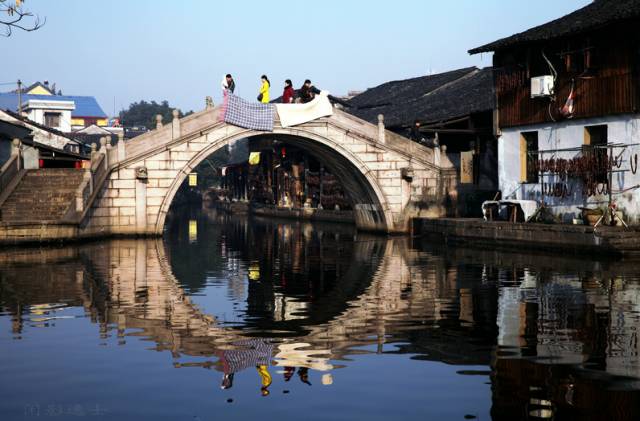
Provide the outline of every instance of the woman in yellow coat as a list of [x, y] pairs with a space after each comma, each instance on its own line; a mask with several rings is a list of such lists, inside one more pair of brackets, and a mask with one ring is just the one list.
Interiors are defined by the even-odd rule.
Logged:
[[261, 78], [261, 82], [262, 82], [259, 93], [258, 97], [258, 101], [262, 103], [269, 103], [270, 100], [269, 95], [270, 82], [267, 76], [262, 74]]

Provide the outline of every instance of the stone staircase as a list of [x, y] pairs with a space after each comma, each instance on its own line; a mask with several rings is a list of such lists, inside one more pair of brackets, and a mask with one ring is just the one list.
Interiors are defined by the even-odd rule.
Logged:
[[28, 170], [14, 190], [0, 207], [0, 221], [9, 223], [19, 222], [61, 221], [75, 199], [75, 193], [83, 178], [83, 170], [64, 168]]

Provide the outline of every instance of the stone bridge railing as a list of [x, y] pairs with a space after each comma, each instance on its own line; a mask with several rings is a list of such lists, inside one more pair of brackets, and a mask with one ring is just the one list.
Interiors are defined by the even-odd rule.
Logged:
[[[91, 144], [91, 159], [89, 167], [85, 169], [83, 179], [75, 193], [75, 200], [73, 204], [70, 208], [65, 219], [77, 222], [81, 222], [96, 196], [99, 194], [100, 188], [108, 176], [112, 166], [116, 164], [117, 158], [113, 152], [118, 150], [112, 147], [107, 137], [100, 138], [100, 149], [98, 150], [95, 144]], [[117, 144], [123, 144], [122, 136]]]
[[14, 139], [11, 146], [11, 154], [8, 160], [0, 169], [0, 205], [5, 201], [17, 183], [19, 174], [24, 166], [23, 158], [21, 152], [19, 139]]
[[[312, 138], [326, 129], [338, 136], [333, 141], [368, 167], [367, 173], [369, 177], [380, 178], [380, 190], [394, 197], [393, 205], [384, 208], [384, 212], [393, 212], [393, 223], [390, 216], [385, 216], [387, 224], [402, 225], [413, 216], [441, 216], [444, 212], [443, 204], [455, 189], [457, 178], [455, 169], [442, 151], [425, 147], [385, 129], [383, 115], [379, 117], [378, 125], [374, 125], [336, 109], [331, 117], [322, 118], [291, 128], [282, 128], [276, 119], [273, 134], [295, 135]], [[136, 221], [139, 229], [150, 230], [143, 207], [158, 207], [159, 189], [167, 190], [168, 186], [152, 185], [153, 195], [149, 196], [154, 203], [150, 205], [145, 200], [132, 206], [132, 201], [139, 195], [146, 197], [147, 193], [134, 189], [138, 167], [146, 171], [145, 159], [160, 159], [163, 171], [149, 167], [149, 178], [152, 171], [169, 173], [178, 170], [165, 158], [155, 158], [166, 151], [175, 152], [181, 165], [185, 163], [185, 157], [192, 158], [203, 148], [203, 138], [211, 133], [219, 131], [215, 136], [238, 136], [246, 132], [246, 136], [252, 136], [259, 133], [229, 126], [220, 119], [220, 108], [208, 107], [202, 111], [180, 119], [178, 110], [173, 111], [173, 120], [168, 124], [163, 124], [161, 116], [157, 116], [156, 129], [125, 142], [121, 135], [115, 147], [102, 138], [100, 147], [92, 151], [91, 165], [82, 184], [77, 190], [75, 203], [69, 215], [72, 221], [83, 222], [97, 197], [110, 188], [114, 189], [119, 205], [100, 205], [99, 218], [112, 218], [112, 207], [128, 207], [124, 211], [128, 224], [118, 220], [118, 226], [131, 224], [132, 211], [146, 217]], [[359, 139], [357, 144], [348, 140], [342, 145], [343, 137]], [[370, 210], [364, 209], [363, 213], [379, 212], [375, 206]], [[162, 178], [172, 178], [163, 173], [153, 175]], [[195, 145], [192, 151], [186, 152], [191, 142]], [[106, 222], [101, 220], [96, 226], [102, 227]], [[400, 194], [403, 198], [401, 203], [396, 199]], [[104, 184], [109, 180], [113, 180], [110, 186]], [[159, 218], [154, 229], [162, 223]], [[111, 197], [106, 197], [105, 203], [109, 203]], [[360, 206], [370, 206], [364, 202]], [[117, 171], [114, 179], [110, 177]], [[412, 184], [413, 179], [420, 180]]]

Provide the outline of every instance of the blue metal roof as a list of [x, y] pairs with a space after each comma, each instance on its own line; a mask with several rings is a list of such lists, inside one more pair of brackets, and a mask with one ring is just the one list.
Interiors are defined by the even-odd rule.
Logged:
[[[75, 108], [72, 112], [72, 117], [86, 117], [107, 118], [106, 114], [99, 105], [94, 97], [86, 96], [78, 96], [56, 95], [52, 96], [46, 95], [38, 95], [22, 94], [22, 100], [23, 104], [31, 99], [55, 101], [55, 100], [64, 101], [73, 101], [75, 104]], [[18, 108], [18, 93], [0, 93], [0, 109], [7, 109], [15, 112]]]

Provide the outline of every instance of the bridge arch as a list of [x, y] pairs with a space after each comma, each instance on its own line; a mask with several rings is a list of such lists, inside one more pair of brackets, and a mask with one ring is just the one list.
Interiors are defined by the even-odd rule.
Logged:
[[108, 145], [93, 155], [90, 175], [82, 194], [76, 197], [80, 236], [131, 234], [162, 234], [167, 213], [178, 189], [190, 172], [207, 157], [237, 139], [261, 136], [284, 138], [316, 156], [340, 181], [353, 204], [355, 221], [358, 229], [388, 232], [407, 232], [410, 216], [419, 215], [433, 217], [442, 216], [446, 213], [445, 200], [456, 187], [456, 171], [445, 155], [385, 130], [382, 124], [376, 126], [335, 109], [332, 116], [314, 120], [294, 127], [284, 128], [276, 121], [272, 132], [260, 132], [241, 128], [221, 121], [219, 108], [206, 110], [172, 122], [126, 142], [120, 141], [113, 149]]
[[323, 161], [331, 171], [339, 179], [353, 204], [355, 218], [357, 227], [364, 230], [390, 231], [393, 227], [393, 216], [391, 212], [385, 195], [375, 176], [367, 167], [366, 163], [361, 160], [358, 155], [331, 139], [308, 130], [298, 128], [294, 130], [288, 129], [276, 129], [268, 134], [249, 130], [221, 138], [209, 144], [193, 156], [180, 170], [172, 183], [169, 187], [161, 205], [154, 227], [155, 233], [162, 233], [166, 218], [174, 198], [188, 174], [208, 157], [233, 142], [245, 138], [250, 140], [257, 137], [272, 137], [300, 147]]

